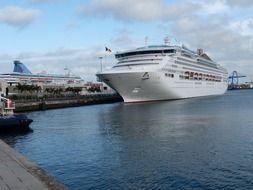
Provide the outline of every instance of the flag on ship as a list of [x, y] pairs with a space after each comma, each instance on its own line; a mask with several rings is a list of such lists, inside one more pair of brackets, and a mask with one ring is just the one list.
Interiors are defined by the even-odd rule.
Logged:
[[105, 51], [109, 52], [113, 52], [112, 51], [110, 48], [106, 47], [105, 46]]

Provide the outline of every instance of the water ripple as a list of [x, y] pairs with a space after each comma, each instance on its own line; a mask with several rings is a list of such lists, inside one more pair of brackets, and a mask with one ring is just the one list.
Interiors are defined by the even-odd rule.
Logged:
[[224, 189], [234, 190], [241, 189], [252, 189], [253, 185], [253, 133], [252, 120], [253, 108], [252, 90], [247, 91], [230, 91], [226, 95], [208, 98], [198, 98], [175, 101], [146, 103], [140, 104], [125, 104], [121, 103], [44, 111], [27, 113], [34, 121], [31, 126], [34, 130], [33, 133], [17, 136], [7, 136], [3, 137], [7, 142], [68, 186], [73, 190], [94, 189], [189, 189], [205, 189], [209, 190]]

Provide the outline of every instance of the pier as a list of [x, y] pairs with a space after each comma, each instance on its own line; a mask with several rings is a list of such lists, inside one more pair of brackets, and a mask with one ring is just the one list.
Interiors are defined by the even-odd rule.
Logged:
[[35, 99], [25, 100], [27, 99], [19, 100], [14, 100], [16, 103], [16, 107], [15, 112], [35, 111], [51, 109], [82, 106], [89, 105], [97, 104], [112, 103], [122, 101], [124, 100], [117, 94], [90, 94], [88, 95], [72, 97], [51, 98], [43, 99]]
[[60, 190], [68, 190], [68, 188], [54, 179], [53, 177], [47, 175], [46, 172], [17, 152], [6, 144], [0, 139], [0, 189], [3, 190]]

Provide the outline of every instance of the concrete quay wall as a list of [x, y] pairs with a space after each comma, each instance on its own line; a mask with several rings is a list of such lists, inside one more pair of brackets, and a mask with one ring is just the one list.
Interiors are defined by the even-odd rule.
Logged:
[[105, 95], [98, 95], [84, 96], [80, 96], [68, 98], [53, 99], [34, 101], [17, 101], [16, 103], [16, 107], [15, 112], [19, 112], [34, 111], [52, 109], [61, 108], [72, 107], [88, 105], [96, 104], [111, 103], [122, 101], [123, 101], [121, 97], [119, 95], [115, 94], [109, 94]]

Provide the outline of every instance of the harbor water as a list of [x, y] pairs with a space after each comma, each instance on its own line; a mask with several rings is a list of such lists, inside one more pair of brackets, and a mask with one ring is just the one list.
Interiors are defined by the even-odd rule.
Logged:
[[190, 189], [208, 189], [212, 190], [221, 189], [253, 189], [253, 90], [236, 90], [227, 92], [225, 95], [201, 98], [186, 99], [182, 100], [127, 104], [122, 102], [118, 103], [33, 112], [26, 113], [28, 117], [34, 120], [30, 127], [35, 131], [27, 134], [2, 137], [6, 142], [73, 190], [96, 189]]

